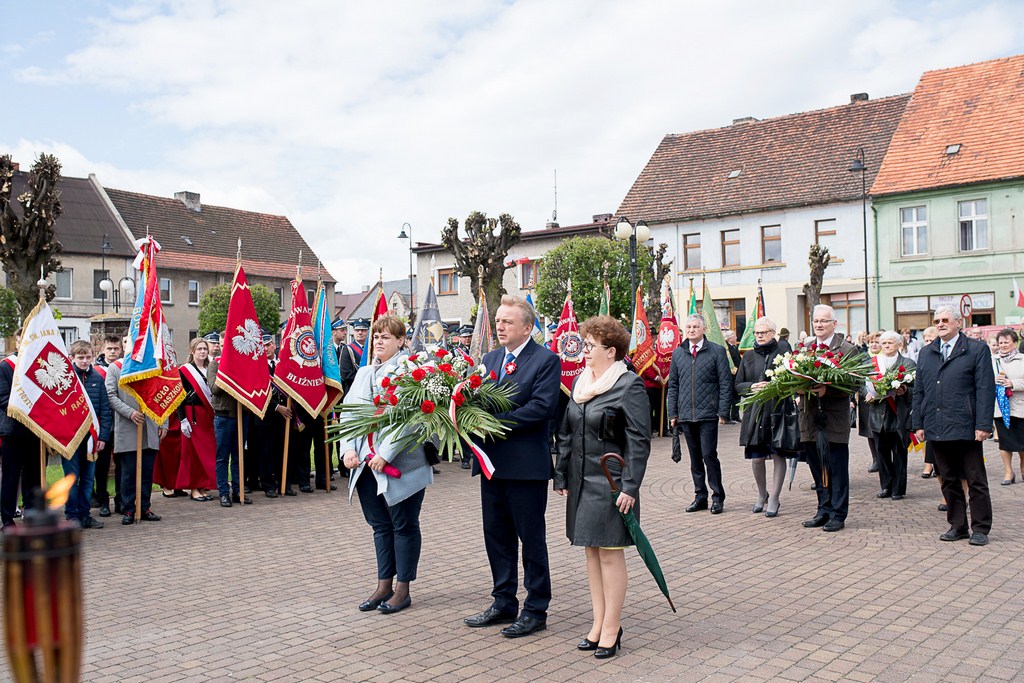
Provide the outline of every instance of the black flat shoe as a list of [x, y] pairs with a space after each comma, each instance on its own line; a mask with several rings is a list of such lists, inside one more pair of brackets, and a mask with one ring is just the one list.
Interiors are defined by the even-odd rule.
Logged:
[[383, 614], [393, 614], [403, 610], [411, 605], [411, 596], [407, 596], [402, 602], [393, 605], [387, 602], [383, 602], [377, 607], [377, 611]]
[[291, 487], [285, 489], [284, 495], [287, 496], [297, 496], [297, 494]]
[[364, 612], [374, 611], [383, 603], [394, 595], [393, 591], [379, 599], [367, 599], [358, 606], [359, 611]]
[[618, 650], [621, 646], [621, 642], [623, 633], [623, 629], [620, 627], [618, 635], [615, 643], [608, 647], [598, 646], [594, 653], [594, 657], [598, 659], [607, 659], [616, 656]]

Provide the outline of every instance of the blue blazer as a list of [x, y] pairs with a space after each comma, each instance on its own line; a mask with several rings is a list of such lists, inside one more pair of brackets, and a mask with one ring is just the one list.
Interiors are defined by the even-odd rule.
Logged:
[[[553, 475], [553, 463], [550, 451], [550, 420], [555, 416], [561, 384], [561, 364], [557, 355], [536, 343], [531, 339], [516, 359], [516, 372], [501, 379], [501, 383], [514, 383], [517, 389], [511, 398], [515, 407], [510, 411], [495, 416], [512, 423], [510, 431], [503, 439], [486, 440], [479, 444], [487, 453], [495, 467], [494, 479], [533, 480], [550, 480]], [[485, 355], [481, 362], [490, 371], [500, 377], [506, 350], [502, 347]], [[474, 476], [481, 472], [474, 457], [472, 471]]]

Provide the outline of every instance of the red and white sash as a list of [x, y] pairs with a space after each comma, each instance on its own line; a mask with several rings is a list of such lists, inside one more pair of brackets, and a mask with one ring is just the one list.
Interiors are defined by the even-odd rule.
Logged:
[[16, 368], [17, 354], [11, 354], [3, 360], [8, 363], [12, 369], [12, 370]]
[[196, 395], [200, 397], [206, 408], [213, 412], [212, 401], [212, 395], [208, 383], [206, 379], [194, 364], [190, 363], [179, 367], [179, 370], [187, 376], [189, 382], [195, 390]]

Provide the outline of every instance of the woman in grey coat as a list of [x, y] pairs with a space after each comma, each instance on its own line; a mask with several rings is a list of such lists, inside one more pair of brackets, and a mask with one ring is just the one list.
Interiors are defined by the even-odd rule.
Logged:
[[[566, 534], [572, 544], [585, 547], [594, 620], [589, 633], [577, 646], [578, 650], [593, 651], [598, 659], [614, 656], [621, 642], [622, 630], [620, 623], [627, 585], [624, 548], [634, 544], [619, 514], [632, 510], [639, 517], [639, 491], [650, 452], [650, 407], [642, 379], [627, 370], [623, 361], [629, 342], [629, 335], [618, 321], [608, 315], [588, 319], [580, 328], [587, 365], [577, 380], [559, 430], [558, 451], [554, 479], [554, 491], [568, 498], [566, 508]], [[599, 464], [601, 456], [609, 451], [621, 455], [627, 464], [622, 470], [614, 460], [607, 462], [621, 492], [615, 501], [611, 499], [609, 486]]]
[[[372, 451], [367, 438], [340, 442], [344, 465], [353, 471], [349, 479], [349, 500], [357, 490], [364, 517], [373, 530], [378, 573], [378, 586], [369, 598], [359, 605], [360, 612], [376, 610], [385, 614], [399, 612], [411, 604], [409, 585], [415, 579], [421, 548], [419, 517], [426, 487], [432, 483], [433, 474], [422, 447], [401, 451], [396, 449], [391, 439], [374, 440]], [[374, 363], [359, 370], [343, 402], [372, 402], [374, 389], [379, 388], [384, 377], [394, 372], [406, 355], [399, 352], [406, 339], [406, 324], [396, 317], [388, 315], [378, 319], [372, 326]], [[401, 478], [391, 478], [382, 471], [388, 463], [401, 471]]]

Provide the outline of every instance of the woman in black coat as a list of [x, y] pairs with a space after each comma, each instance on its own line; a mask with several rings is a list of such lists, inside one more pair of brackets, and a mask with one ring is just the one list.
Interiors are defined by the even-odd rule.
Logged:
[[[795, 405], [792, 398], [788, 398], [777, 405], [765, 404], [748, 408], [743, 413], [740, 432], [740, 445], [745, 447], [744, 456], [751, 461], [752, 469], [758, 492], [757, 500], [752, 509], [753, 514], [763, 512], [769, 518], [777, 516], [780, 506], [780, 496], [786, 473], [786, 448], [798, 449], [799, 445], [798, 423]], [[742, 396], [754, 392], [767, 385], [774, 367], [774, 359], [782, 354], [775, 338], [776, 324], [770, 318], [760, 317], [754, 323], [755, 346], [743, 356], [735, 377], [736, 393]], [[766, 461], [769, 457], [773, 462], [773, 479], [771, 492], [767, 490], [766, 475]], [[786, 424], [787, 416], [791, 427], [787, 436]]]
[[[906, 495], [910, 417], [912, 405], [912, 396], [905, 385], [899, 387], [893, 396], [887, 398], [874, 396], [873, 388], [866, 402], [869, 407], [869, 422], [878, 455], [880, 490], [876, 497], [900, 500]], [[873, 357], [875, 373], [874, 381], [880, 379], [893, 367], [904, 367], [908, 372], [915, 370], [915, 362], [898, 352], [903, 338], [897, 331], [885, 331], [878, 336], [882, 352]]]
[[[643, 382], [636, 374], [627, 371], [623, 359], [628, 348], [629, 336], [620, 323], [610, 316], [600, 316], [587, 320], [580, 329], [587, 366], [578, 378], [560, 426], [554, 480], [554, 491], [568, 498], [566, 509], [566, 534], [572, 544], [585, 547], [593, 611], [593, 623], [587, 635], [577, 646], [578, 650], [593, 651], [597, 659], [615, 656], [622, 637], [620, 622], [627, 584], [624, 548], [634, 544], [619, 514], [632, 510], [639, 516], [639, 491], [650, 452], [650, 408]], [[621, 455], [626, 463], [624, 470], [610, 459], [607, 466], [620, 490], [616, 500], [612, 500], [609, 486], [600, 466], [600, 457], [609, 451]]]

